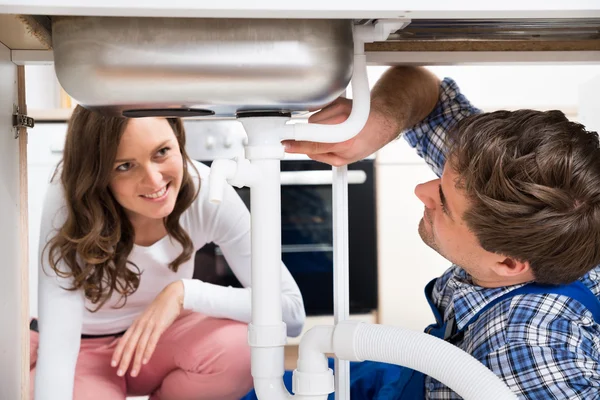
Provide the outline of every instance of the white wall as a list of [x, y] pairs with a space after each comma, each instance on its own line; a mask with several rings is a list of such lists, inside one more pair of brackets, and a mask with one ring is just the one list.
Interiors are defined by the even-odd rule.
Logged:
[[403, 138], [392, 143], [380, 151], [377, 157], [376, 171], [377, 187], [377, 210], [379, 257], [379, 272], [378, 276], [379, 290], [379, 323], [394, 325], [420, 330], [433, 321], [431, 312], [423, 294], [424, 286], [432, 279], [442, 274], [445, 269], [449, 267], [449, 262], [425, 245], [418, 234], [418, 224], [423, 215], [424, 206], [414, 194], [414, 188], [417, 184], [435, 179], [435, 175]]
[[54, 65], [28, 65], [26, 68], [27, 81], [26, 90], [26, 97], [29, 110], [56, 109], [60, 106], [60, 87], [54, 69]]
[[[512, 66], [439, 66], [427, 67], [440, 78], [451, 77], [456, 81], [464, 94], [478, 107], [487, 111], [501, 109], [512, 109], [532, 107], [539, 109], [561, 109], [571, 114], [577, 109], [580, 97], [580, 90], [595, 77], [600, 75], [600, 65], [540, 65]], [[369, 80], [372, 86], [387, 67], [369, 67]]]
[[586, 84], [582, 85], [579, 97], [579, 121], [586, 126], [587, 130], [594, 130], [600, 133], [600, 102], [599, 98], [600, 90], [600, 73], [592, 79], [586, 82]]

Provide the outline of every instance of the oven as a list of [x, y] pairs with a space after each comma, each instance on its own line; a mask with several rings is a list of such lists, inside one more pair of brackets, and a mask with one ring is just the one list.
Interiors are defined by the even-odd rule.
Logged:
[[[333, 235], [332, 174], [330, 166], [302, 157], [295, 156], [281, 160], [281, 183], [282, 259], [297, 283], [302, 293], [307, 315], [333, 315]], [[350, 314], [368, 314], [377, 308], [377, 250], [374, 165], [374, 159], [366, 159], [350, 165], [348, 170], [349, 234], [349, 280]], [[240, 124], [234, 121], [185, 121], [188, 140], [186, 148], [192, 158], [210, 165], [213, 159], [224, 157], [229, 158], [242, 154], [245, 135]], [[239, 283], [229, 268], [218, 247], [211, 243], [205, 246], [196, 253], [194, 278], [221, 285], [239, 287]], [[250, 188], [235, 189], [246, 205], [250, 208]]]

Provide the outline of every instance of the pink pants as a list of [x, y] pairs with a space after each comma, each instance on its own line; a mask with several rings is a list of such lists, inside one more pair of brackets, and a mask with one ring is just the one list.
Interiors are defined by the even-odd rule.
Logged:
[[[128, 373], [121, 377], [117, 376], [116, 371], [110, 364], [113, 352], [118, 342], [118, 338], [113, 337], [82, 339], [80, 351], [76, 367], [74, 387], [74, 400], [124, 400], [127, 395], [139, 396], [150, 395], [150, 400], [238, 400], [253, 386], [250, 371], [250, 349], [247, 343], [247, 325], [229, 320], [206, 317], [197, 313], [186, 313], [179, 317], [166, 331], [159, 340], [155, 351], [148, 363], [142, 367], [138, 377], [132, 378]], [[31, 348], [30, 370], [32, 398], [39, 334], [31, 330], [30, 338]]]

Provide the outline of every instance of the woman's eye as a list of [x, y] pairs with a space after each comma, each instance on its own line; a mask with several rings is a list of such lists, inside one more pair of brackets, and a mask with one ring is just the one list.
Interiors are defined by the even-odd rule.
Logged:
[[157, 152], [158, 157], [159, 156], [161, 156], [161, 157], [166, 155], [170, 149], [169, 147], [165, 147], [161, 149]]
[[122, 172], [128, 171], [131, 167], [131, 164], [129, 163], [124, 163], [117, 166], [116, 170]]

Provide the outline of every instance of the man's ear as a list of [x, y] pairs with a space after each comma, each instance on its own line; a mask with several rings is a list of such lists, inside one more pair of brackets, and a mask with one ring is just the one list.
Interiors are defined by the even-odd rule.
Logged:
[[506, 257], [501, 259], [494, 264], [494, 270], [497, 275], [502, 276], [508, 278], [526, 275], [530, 275], [533, 276], [529, 262], [525, 261], [520, 261], [510, 257]]

